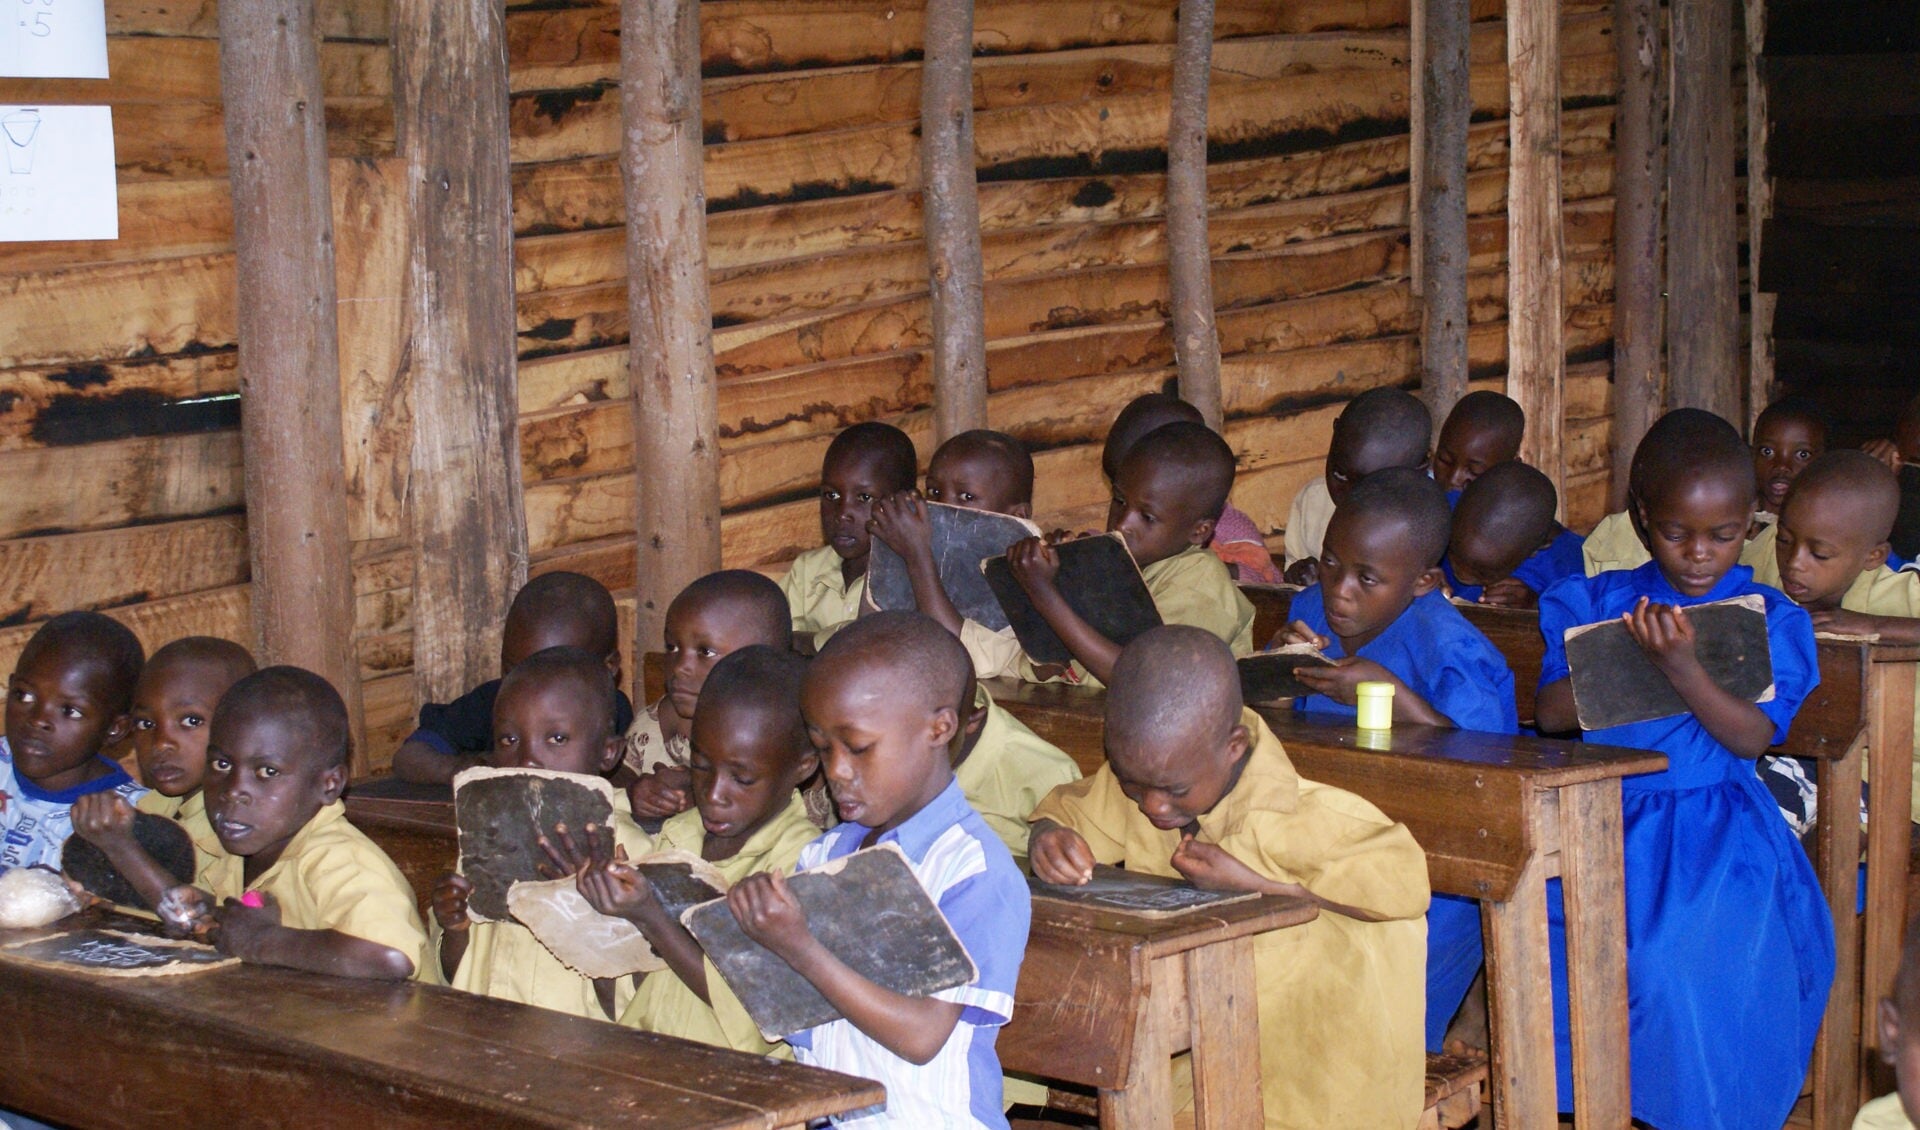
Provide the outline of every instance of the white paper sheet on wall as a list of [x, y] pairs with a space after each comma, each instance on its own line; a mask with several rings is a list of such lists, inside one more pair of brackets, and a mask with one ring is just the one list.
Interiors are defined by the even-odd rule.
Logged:
[[0, 20], [0, 77], [73, 78], [108, 78], [104, 0], [0, 0], [0, 9], [6, 13]]
[[103, 240], [118, 238], [116, 183], [111, 111], [107, 106], [29, 106], [0, 104], [0, 241]]

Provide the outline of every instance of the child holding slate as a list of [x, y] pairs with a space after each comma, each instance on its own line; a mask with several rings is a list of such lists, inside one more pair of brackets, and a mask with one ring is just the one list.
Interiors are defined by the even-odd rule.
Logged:
[[1452, 597], [1465, 602], [1520, 608], [1535, 608], [1540, 593], [1562, 578], [1583, 573], [1582, 538], [1556, 522], [1557, 493], [1546, 475], [1524, 464], [1509, 461], [1489, 468], [1461, 491], [1453, 511], [1448, 553], [1441, 563]]
[[856, 973], [819, 942], [779, 873], [749, 875], [729, 891], [726, 902], [746, 935], [784, 960], [845, 1017], [786, 1037], [800, 1061], [885, 1083], [887, 1106], [836, 1119], [837, 1126], [1007, 1128], [995, 1037], [1009, 1019], [1032, 911], [1027, 886], [1012, 857], [964, 799], [950, 769], [950, 748], [962, 723], [954, 705], [962, 700], [970, 666], [963, 647], [935, 621], [916, 613], [882, 612], [863, 618], [834, 637], [807, 671], [802, 690], [802, 711], [844, 822], [803, 849], [799, 869], [818, 867], [875, 844], [896, 844], [978, 969], [972, 983], [920, 997], [891, 991]]
[[[594, 776], [605, 775], [620, 759], [622, 744], [613, 726], [610, 676], [599, 657], [578, 648], [548, 648], [522, 661], [504, 679], [494, 705], [495, 767], [540, 769]], [[510, 920], [472, 922], [467, 904], [474, 887], [463, 875], [449, 872], [436, 883], [431, 896], [435, 960], [422, 977], [477, 994], [527, 1003], [594, 1019], [613, 1019], [630, 999], [631, 985], [626, 980], [597, 982], [568, 969], [522, 924]], [[615, 843], [636, 856], [647, 853], [650, 841], [618, 803], [612, 817]]]
[[158, 865], [133, 838], [135, 810], [176, 820], [194, 843], [196, 861], [194, 879], [202, 882], [211, 864], [225, 853], [208, 819], [203, 784], [207, 768], [207, 748], [214, 708], [228, 689], [257, 668], [250, 654], [237, 643], [209, 637], [187, 637], [162, 646], [146, 663], [134, 688], [130, 713], [133, 745], [142, 778], [153, 787], [132, 806], [113, 791], [82, 796], [73, 806], [74, 833], [96, 845], [152, 908], [177, 880]]
[[1359, 796], [1299, 778], [1280, 743], [1257, 714], [1243, 707], [1234, 659], [1218, 640], [1192, 627], [1162, 627], [1129, 643], [1114, 668], [1105, 718], [1106, 765], [1091, 778], [1056, 789], [1033, 813], [1031, 866], [1039, 879], [1065, 885], [1087, 883], [1095, 863], [1123, 863], [1128, 870], [1185, 878], [1200, 888], [1306, 896], [1319, 905], [1321, 914], [1307, 925], [1260, 936], [1254, 941], [1264, 1122], [1268, 1128], [1412, 1128], [1422, 1114], [1424, 1066], [1421, 1046], [1423, 923], [1429, 892], [1424, 853], [1408, 831]]
[[687, 811], [693, 804], [688, 766], [691, 724], [705, 679], [720, 659], [744, 647], [760, 645], [786, 651], [792, 636], [786, 598], [774, 581], [749, 570], [723, 570], [698, 578], [679, 593], [668, 608], [662, 635], [668, 667], [664, 696], [638, 713], [625, 736], [624, 764], [637, 778], [626, 788], [633, 813], [639, 819], [660, 820]]
[[[1637, 447], [1629, 469], [1627, 509], [1605, 516], [1589, 533], [1581, 548], [1587, 576], [1593, 577], [1607, 571], [1635, 569], [1651, 561], [1648, 532], [1641, 528], [1639, 499], [1652, 481], [1663, 477], [1673, 464], [1683, 462], [1697, 446], [1719, 444], [1734, 426], [1718, 416], [1700, 409], [1682, 408], [1670, 411], [1653, 423]], [[1752, 568], [1773, 551], [1773, 524], [1756, 513], [1750, 523], [1738, 563]]]
[[835, 436], [823, 460], [820, 493], [820, 523], [824, 545], [798, 555], [781, 585], [789, 603], [796, 642], [817, 650], [833, 632], [859, 615], [871, 545], [870, 523], [874, 502], [913, 488], [918, 460], [911, 440], [899, 428], [871, 420], [851, 426]]
[[[696, 809], [667, 819], [653, 845], [655, 851], [685, 850], [715, 865], [729, 884], [758, 871], [790, 872], [802, 848], [819, 834], [797, 789], [819, 766], [800, 712], [800, 688], [806, 662], [788, 651], [750, 645], [717, 662], [707, 677], [694, 718], [691, 766]], [[628, 1026], [756, 1054], [789, 1054], [784, 1045], [767, 1042], [684, 926], [662, 906], [641, 871], [620, 860], [598, 862], [579, 875], [578, 890], [598, 912], [632, 920], [669, 969], [647, 975], [618, 1020]]]
[[[1752, 760], [1783, 739], [1796, 710], [1819, 680], [1809, 616], [1779, 592], [1754, 583], [1749, 569], [1737, 564], [1752, 514], [1755, 484], [1750, 453], [1731, 425], [1699, 430], [1694, 443], [1645, 463], [1635, 502], [1654, 560], [1636, 569], [1565, 580], [1543, 594], [1540, 609], [1545, 648], [1537, 717], [1546, 732], [1578, 727], [1563, 635], [1567, 629], [1616, 618], [1689, 707], [1688, 713], [1586, 733], [1595, 742], [1660, 751], [1669, 758], [1668, 770], [1622, 781], [1633, 1116], [1665, 1130], [1780, 1125], [1797, 1098], [1836, 964], [1831, 919], [1810, 865], [1755, 773]], [[1724, 691], [1701, 666], [1686, 608], [1749, 594], [1764, 598], [1775, 697], [1757, 704]], [[1572, 1110], [1563, 920], [1556, 889], [1549, 894], [1560, 1110]]]
[[[1226, 567], [1205, 549], [1233, 484], [1235, 459], [1225, 440], [1202, 424], [1173, 423], [1146, 434], [1125, 453], [1115, 483], [1106, 527], [1123, 537], [1163, 623], [1199, 626], [1221, 638], [1238, 655], [1250, 654], [1254, 609], [1226, 572]], [[1070, 682], [1105, 681], [1121, 646], [1092, 627], [1073, 609], [1054, 582], [1060, 566], [1056, 549], [1035, 537], [1014, 545], [1006, 555], [1014, 578], [1075, 659], [1065, 676]], [[1046, 682], [1045, 673], [1023, 662], [1022, 677]]]
[[1332, 515], [1354, 485], [1368, 475], [1387, 468], [1426, 468], [1433, 423], [1427, 407], [1417, 398], [1399, 388], [1375, 388], [1357, 395], [1336, 418], [1322, 477], [1305, 484], [1292, 500], [1285, 530], [1286, 581], [1307, 586], [1315, 581], [1317, 564]]
[[1431, 461], [1433, 478], [1449, 495], [1461, 491], [1491, 468], [1518, 458], [1525, 427], [1525, 415], [1519, 404], [1501, 393], [1482, 390], [1466, 393], [1454, 406], [1440, 430]]

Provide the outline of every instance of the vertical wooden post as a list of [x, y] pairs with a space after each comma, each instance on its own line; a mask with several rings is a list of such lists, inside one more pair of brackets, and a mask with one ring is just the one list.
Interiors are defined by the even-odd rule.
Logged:
[[1766, 153], [1769, 134], [1767, 94], [1762, 72], [1767, 23], [1767, 0], [1744, 0], [1747, 94], [1746, 104], [1749, 307], [1750, 332], [1749, 373], [1745, 422], [1750, 427], [1774, 395], [1775, 361], [1772, 331], [1778, 296], [1761, 292], [1762, 233], [1765, 222], [1772, 216], [1774, 194]]
[[1673, 84], [1669, 127], [1668, 276], [1670, 324], [1686, 328], [1670, 341], [1669, 405], [1704, 408], [1739, 423], [1742, 385], [1739, 375], [1737, 257], [1731, 58], [1731, 4], [1724, 0], [1675, 0], [1671, 7]]
[[1509, 342], [1508, 392], [1525, 410], [1527, 426], [1520, 457], [1551, 478], [1564, 504], [1566, 495], [1562, 451], [1563, 411], [1563, 246], [1560, 157], [1560, 84], [1559, 7], [1558, 3], [1513, 3], [1507, 13], [1510, 114], [1510, 167], [1508, 200]]
[[925, 8], [921, 106], [923, 198], [933, 337], [934, 422], [937, 441], [987, 425], [987, 380], [984, 313], [984, 275], [980, 239], [972, 107], [973, 0], [928, 0]]
[[1223, 418], [1220, 354], [1211, 281], [1211, 253], [1208, 229], [1207, 160], [1208, 104], [1214, 19], [1214, 0], [1180, 0], [1173, 65], [1168, 140], [1167, 212], [1171, 323], [1180, 395], [1199, 409], [1209, 426], [1220, 430]]
[[[701, 115], [699, 5], [693, 0], [626, 0], [621, 6], [622, 165], [627, 219], [628, 298], [631, 332], [629, 367], [634, 409], [637, 515], [638, 648], [648, 648], [660, 637], [667, 605], [688, 582], [720, 566], [720, 509], [716, 393], [708, 280]], [[636, 657], [629, 668], [638, 696], [642, 674]]]
[[1470, 7], [1467, 0], [1415, 0], [1414, 11], [1426, 13], [1417, 23], [1417, 35], [1423, 42], [1412, 54], [1421, 61], [1415, 80], [1419, 123], [1412, 160], [1420, 188], [1412, 200], [1410, 218], [1418, 220], [1415, 256], [1422, 306], [1422, 389], [1437, 424], [1443, 422], [1455, 403], [1468, 390], [1467, 328], [1468, 209], [1466, 196], [1467, 150], [1471, 113], [1470, 66]]
[[347, 702], [355, 733], [356, 768], [364, 766], [359, 668], [351, 641], [354, 605], [345, 492], [330, 191], [323, 121], [324, 106], [310, 0], [224, 4], [218, 18], [224, 119], [233, 206], [243, 453], [252, 581], [251, 603], [258, 657], [263, 664], [289, 663], [308, 668], [331, 681]]
[[1419, 250], [1423, 245], [1424, 218], [1419, 207], [1426, 194], [1424, 163], [1421, 158], [1427, 129], [1427, 113], [1424, 77], [1428, 63], [1427, 27], [1428, 13], [1426, 0], [1411, 0], [1409, 10], [1409, 203], [1408, 220], [1409, 246], [1413, 251], [1409, 263], [1410, 292], [1418, 297], [1424, 293], [1425, 267]]
[[515, 319], [508, 155], [508, 79], [502, 8], [485, 0], [394, 0], [393, 33], [399, 141], [407, 171], [410, 245], [407, 284], [409, 331], [405, 378], [412, 388], [413, 430], [410, 514], [416, 555], [412, 608], [415, 683], [423, 701], [447, 701], [499, 673], [500, 637], [510, 599], [526, 579], [527, 553], [517, 422]]
[[1663, 305], [1661, 255], [1661, 194], [1665, 178], [1661, 87], [1662, 53], [1659, 0], [1615, 0], [1613, 18], [1619, 93], [1615, 111], [1614, 318], [1614, 390], [1611, 503], [1616, 510], [1626, 506], [1627, 474], [1633, 454], [1662, 405]]

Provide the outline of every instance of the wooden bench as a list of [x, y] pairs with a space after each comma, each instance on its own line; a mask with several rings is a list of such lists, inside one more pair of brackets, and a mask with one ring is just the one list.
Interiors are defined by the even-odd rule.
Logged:
[[[614, 1126], [679, 1130], [760, 1130], [789, 1127], [884, 1102], [884, 1087], [869, 1080], [715, 1048], [435, 986], [345, 980], [250, 964], [183, 976], [118, 978], [46, 969], [0, 958], [0, 1054], [13, 1068], [0, 1074], [0, 1106], [67, 1125], [159, 1130], [194, 1124], [543, 1128]], [[49, 931], [0, 931], [1, 945]]]

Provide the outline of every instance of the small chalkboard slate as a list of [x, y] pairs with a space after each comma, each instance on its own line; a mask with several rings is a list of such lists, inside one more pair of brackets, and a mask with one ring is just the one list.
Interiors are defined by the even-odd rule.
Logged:
[[1903, 558], [1913, 558], [1920, 555], [1920, 464], [1906, 463], [1900, 468], [1899, 477], [1901, 499], [1895, 523], [1889, 539], [1893, 553]]
[[1028, 874], [1028, 884], [1033, 898], [1157, 918], [1212, 908], [1256, 897], [1258, 892], [1213, 892], [1202, 890], [1180, 879], [1129, 871], [1108, 865], [1096, 865], [1092, 879], [1084, 885], [1074, 886], [1052, 884]]
[[[1578, 721], [1583, 730], [1598, 730], [1687, 713], [1687, 704], [1629, 634], [1622, 620], [1616, 619], [1566, 629], [1564, 637]], [[1698, 658], [1715, 683], [1746, 701], [1765, 702], [1773, 698], [1773, 680], [1764, 601], [1757, 593], [1684, 608], [1695, 633]]]
[[453, 779], [460, 873], [474, 886], [468, 902], [471, 917], [484, 922], [509, 919], [507, 892], [515, 882], [544, 880], [539, 868], [548, 860], [537, 840], [564, 823], [576, 845], [584, 843], [586, 825], [593, 824], [602, 855], [611, 857], [613, 847], [612, 814], [615, 794], [607, 781], [599, 777], [535, 769], [500, 769], [481, 767], [463, 771]]
[[[988, 558], [1003, 556], [1014, 543], [1042, 533], [1036, 524], [1013, 516], [934, 503], [925, 504], [932, 533], [931, 543], [941, 584], [960, 615], [998, 633], [1008, 626], [1007, 616], [982, 573], [980, 564]], [[875, 610], [918, 610], [905, 560], [875, 536], [867, 574], [866, 601]]]
[[[1140, 571], [1118, 532], [1061, 542], [1055, 548], [1060, 564], [1055, 584], [1066, 601], [1082, 619], [1116, 645], [1122, 647], [1162, 621]], [[1005, 555], [986, 560], [981, 568], [1026, 654], [1034, 664], [1064, 664], [1073, 660], [1073, 654], [1042, 617], [1013, 576]]]
[[1334, 662], [1311, 644], [1291, 644], [1278, 649], [1242, 658], [1237, 661], [1244, 702], [1250, 705], [1269, 703], [1284, 699], [1309, 696], [1317, 692], [1298, 680], [1295, 672], [1303, 667], [1329, 667]]
[[[515, 883], [508, 893], [508, 903], [513, 917], [527, 927], [558, 960], [584, 976], [603, 978], [658, 971], [667, 967], [637, 926], [623, 918], [601, 915], [579, 894], [574, 878]], [[729, 885], [717, 868], [698, 856], [683, 850], [660, 851], [630, 864], [647, 878], [657, 899], [676, 920], [686, 909], [722, 896]]]
[[[98, 847], [76, 834], [66, 839], [62, 852], [61, 871], [91, 894], [114, 905], [152, 910], [131, 883], [122, 876]], [[175, 821], [152, 813], [136, 812], [132, 830], [135, 843], [164, 870], [182, 884], [192, 884], [196, 869], [195, 848], [188, 833]]]
[[132, 933], [90, 928], [0, 946], [0, 957], [37, 965], [114, 976], [160, 976], [200, 972], [237, 963], [239, 959], [221, 954], [211, 946]]
[[[913, 873], [899, 847], [890, 843], [858, 851], [813, 870], [796, 873], [786, 883], [805, 911], [812, 934], [847, 965], [877, 984], [905, 995], [923, 996], [972, 982], [978, 976], [976, 965]], [[762, 1032], [770, 1041], [841, 1018], [840, 1013], [785, 961], [746, 937], [723, 899], [690, 908], [681, 918]]]

